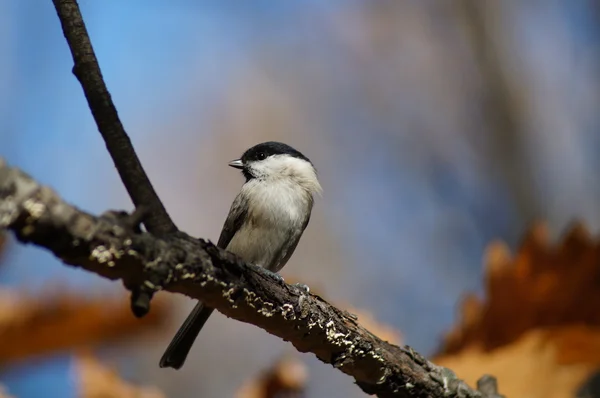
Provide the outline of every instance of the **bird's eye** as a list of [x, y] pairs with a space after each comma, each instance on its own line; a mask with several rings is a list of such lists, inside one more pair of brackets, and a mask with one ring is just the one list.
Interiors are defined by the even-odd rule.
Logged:
[[262, 160], [266, 158], [266, 154], [261, 152], [262, 153], [259, 153], [257, 157], [258, 157], [259, 160]]

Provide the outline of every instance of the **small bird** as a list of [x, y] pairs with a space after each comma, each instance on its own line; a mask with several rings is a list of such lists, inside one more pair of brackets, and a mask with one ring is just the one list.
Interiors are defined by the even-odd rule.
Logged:
[[[245, 261], [259, 266], [273, 273], [280, 271], [292, 255], [310, 219], [314, 199], [312, 195], [323, 192], [315, 168], [309, 159], [297, 150], [283, 143], [270, 141], [253, 146], [244, 153], [240, 159], [229, 162], [229, 166], [240, 169], [246, 180], [232, 204], [227, 218], [222, 229], [217, 245], [239, 256]], [[213, 310], [199, 301], [170, 343], [160, 361], [160, 367], [181, 368], [196, 338]]]

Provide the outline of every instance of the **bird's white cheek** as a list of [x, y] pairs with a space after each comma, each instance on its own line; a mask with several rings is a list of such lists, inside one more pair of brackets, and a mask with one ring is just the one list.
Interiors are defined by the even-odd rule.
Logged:
[[259, 178], [273, 174], [272, 165], [262, 162], [255, 162], [251, 164], [250, 163], [249, 168], [250, 170], [253, 175]]

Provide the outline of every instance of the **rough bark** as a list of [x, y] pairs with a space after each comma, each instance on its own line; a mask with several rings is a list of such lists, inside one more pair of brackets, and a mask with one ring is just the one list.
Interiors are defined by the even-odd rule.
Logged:
[[21, 242], [34, 244], [48, 249], [64, 262], [114, 280], [121, 279], [126, 286], [144, 286], [151, 291], [167, 290], [201, 300], [231, 318], [253, 324], [291, 343], [301, 352], [312, 352], [322, 361], [330, 364], [354, 378], [364, 392], [382, 397], [497, 397], [493, 378], [483, 378], [482, 382], [491, 392], [483, 394], [470, 388], [448, 369], [433, 364], [407, 346], [400, 347], [387, 343], [360, 326], [355, 316], [331, 305], [320, 297], [280, 281], [207, 241], [194, 238], [182, 232], [159, 237], [139, 230], [137, 214], [111, 211], [98, 217], [82, 211], [66, 203], [50, 188], [42, 186], [20, 170], [10, 167], [0, 158], [0, 228], [10, 229]]

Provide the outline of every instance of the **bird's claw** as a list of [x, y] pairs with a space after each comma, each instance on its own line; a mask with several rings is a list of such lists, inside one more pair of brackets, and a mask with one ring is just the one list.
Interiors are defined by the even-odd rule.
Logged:
[[277, 279], [278, 282], [283, 283], [284, 283], [284, 280], [282, 276], [265, 268], [261, 267], [258, 267], [258, 271], [264, 275], [268, 277], [271, 277]]
[[[267, 269], [262, 267], [258, 267], [258, 271], [264, 275], [268, 277], [272, 277], [276, 279], [277, 281], [281, 283], [285, 283], [284, 278], [280, 275]], [[308, 285], [300, 283], [295, 283], [291, 285], [293, 286], [308, 293], [309, 293], [310, 289]]]
[[301, 283], [295, 283], [291, 286], [293, 286], [299, 289], [305, 291], [303, 292], [309, 293], [310, 291], [310, 289], [308, 285]]

